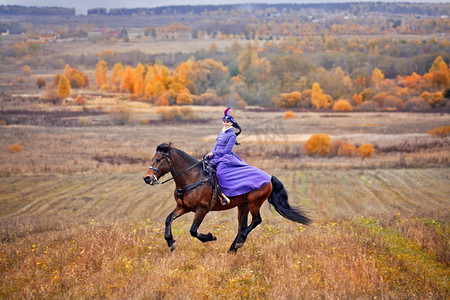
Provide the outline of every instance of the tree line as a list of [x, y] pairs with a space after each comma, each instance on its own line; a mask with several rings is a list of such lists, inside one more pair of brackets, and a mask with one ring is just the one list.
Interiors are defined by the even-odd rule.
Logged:
[[[96, 88], [106, 91], [129, 94], [130, 99], [149, 102], [155, 105], [167, 106], [172, 105], [231, 105], [242, 107], [249, 105], [271, 106], [280, 108], [299, 109], [330, 109], [342, 111], [361, 110], [398, 110], [421, 111], [448, 106], [450, 95], [450, 68], [443, 56], [436, 55], [424, 73], [414, 72], [388, 77], [380, 68], [366, 64], [356, 72], [349, 72], [339, 65], [328, 68], [317, 66], [302, 53], [287, 53], [283, 56], [270, 56], [256, 41], [243, 47], [236, 41], [228, 51], [234, 55], [235, 61], [226, 63], [210, 57], [200, 58], [191, 57], [170, 68], [160, 61], [153, 63], [139, 63], [135, 66], [113, 62], [115, 52], [110, 50], [99, 53], [99, 59], [95, 69], [95, 82]], [[73, 88], [73, 83], [82, 88], [87, 77], [77, 72], [71, 66], [66, 66], [64, 73]], [[208, 52], [217, 52], [217, 48], [212, 44]], [[284, 48], [282, 44], [276, 47]]]

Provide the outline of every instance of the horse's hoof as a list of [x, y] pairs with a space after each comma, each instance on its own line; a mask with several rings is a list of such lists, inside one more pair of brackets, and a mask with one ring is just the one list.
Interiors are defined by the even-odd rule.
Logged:
[[236, 249], [238, 249], [242, 247], [243, 247], [244, 243], [236, 243]]
[[177, 248], [177, 245], [175, 241], [170, 247], [170, 250], [173, 251]]
[[211, 233], [209, 233], [210, 237], [211, 237], [211, 241], [213, 241], [217, 240], [216, 236], [215, 236]]
[[230, 254], [236, 254], [237, 253], [237, 249], [229, 249], [228, 252]]

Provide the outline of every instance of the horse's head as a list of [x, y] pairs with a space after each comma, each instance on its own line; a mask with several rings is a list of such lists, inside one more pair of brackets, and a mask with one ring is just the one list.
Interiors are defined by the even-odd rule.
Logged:
[[143, 179], [144, 179], [145, 183], [152, 185], [160, 183], [158, 179], [169, 172], [171, 168], [170, 162], [169, 160], [170, 144], [163, 144], [158, 146], [155, 154], [151, 161], [151, 164]]

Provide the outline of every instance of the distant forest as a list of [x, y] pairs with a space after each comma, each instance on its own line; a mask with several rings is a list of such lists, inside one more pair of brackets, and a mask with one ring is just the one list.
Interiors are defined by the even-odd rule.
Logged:
[[[319, 10], [325, 12], [332, 12], [347, 11], [355, 16], [364, 13], [372, 13], [376, 12], [394, 14], [407, 14], [427, 16], [450, 15], [450, 4], [399, 3], [374, 2], [370, 3], [348, 2], [350, 3], [321, 3], [287, 4], [246, 4], [224, 5], [192, 5], [164, 6], [153, 8], [115, 8], [111, 9], [101, 8], [88, 9], [88, 15], [130, 16], [135, 15], [145, 16], [160, 15], [185, 14], [201, 14], [221, 11], [236, 11], [254, 13], [257, 11], [266, 11], [269, 9], [274, 9], [280, 12], [288, 12], [305, 10], [310, 9]], [[30, 7], [22, 6], [0, 5], [0, 15], [54, 15], [75, 16], [75, 8], [50, 7]]]

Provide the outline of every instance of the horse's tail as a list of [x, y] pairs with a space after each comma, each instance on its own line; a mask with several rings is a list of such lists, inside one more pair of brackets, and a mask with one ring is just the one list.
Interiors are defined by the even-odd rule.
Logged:
[[307, 225], [313, 221], [308, 217], [297, 207], [293, 207], [289, 205], [287, 192], [284, 187], [282, 183], [274, 176], [272, 176], [271, 181], [273, 189], [268, 199], [268, 201], [275, 209], [279, 214], [289, 220]]

